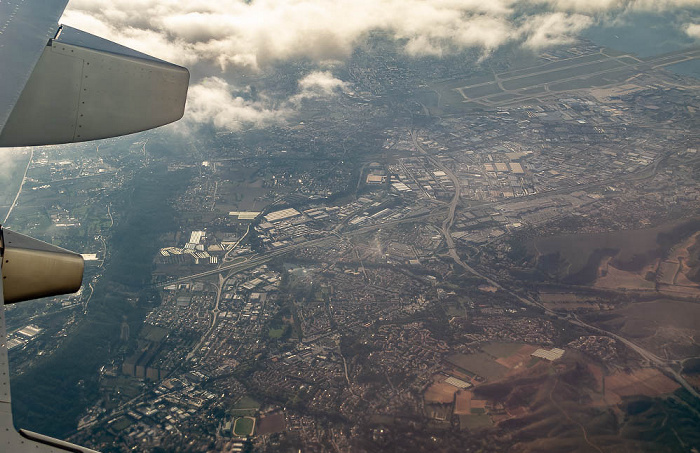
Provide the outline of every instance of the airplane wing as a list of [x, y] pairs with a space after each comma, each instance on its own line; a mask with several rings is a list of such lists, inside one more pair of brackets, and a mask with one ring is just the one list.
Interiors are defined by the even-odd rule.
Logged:
[[41, 1], [3, 0], [0, 4], [0, 63], [0, 120], [0, 131], [2, 131], [33, 70], [49, 40], [56, 35], [58, 28], [57, 22], [66, 7], [68, 0], [47, 0]]
[[[78, 142], [117, 136], [146, 130], [176, 121], [183, 116], [189, 79], [188, 69], [152, 57], [68, 26], [59, 26], [56, 22], [67, 2], [48, 0], [3, 0], [0, 4], [0, 20], [5, 22], [0, 33], [0, 146], [27, 146]], [[54, 14], [52, 26], [49, 13]]]
[[[77, 142], [123, 135], [152, 128], [178, 120], [183, 116], [189, 79], [188, 70], [70, 27], [59, 26], [58, 21], [69, 0], [0, 0], [0, 146], [29, 146]], [[12, 418], [7, 337], [5, 323], [5, 304], [77, 291], [82, 284], [83, 261], [81, 256], [0, 227], [1, 274], [0, 285], [0, 452], [33, 452], [42, 453], [62, 451], [96, 453], [92, 450], [25, 430], [15, 430]]]

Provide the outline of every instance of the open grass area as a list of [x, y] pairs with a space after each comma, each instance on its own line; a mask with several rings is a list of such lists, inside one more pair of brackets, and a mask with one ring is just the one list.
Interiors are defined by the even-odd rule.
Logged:
[[447, 361], [452, 364], [465, 371], [470, 372], [489, 379], [497, 379], [506, 374], [508, 368], [498, 363], [488, 355], [484, 353], [478, 353], [469, 355], [463, 354], [454, 354], [447, 357]]
[[497, 94], [503, 92], [496, 83], [490, 83], [488, 84], [471, 87], [466, 87], [460, 88], [461, 93], [468, 99], [478, 98], [491, 95]]
[[519, 343], [490, 343], [482, 347], [484, 351], [494, 356], [499, 358], [504, 357], [508, 357], [518, 352], [523, 345]]
[[484, 429], [491, 427], [493, 424], [489, 416], [485, 414], [469, 414], [465, 415], [459, 415], [460, 427], [463, 429], [467, 429], [473, 431]]
[[512, 90], [530, 87], [546, 83], [550, 83], [564, 79], [576, 78], [603, 71], [606, 71], [622, 67], [623, 64], [615, 60], [605, 60], [603, 61], [595, 62], [580, 66], [563, 68], [508, 80], [503, 82], [503, 87], [508, 90]]
[[611, 330], [624, 336], [633, 339], [642, 346], [659, 355], [673, 359], [682, 359], [700, 356], [700, 348], [694, 339], [700, 337], [700, 304], [688, 302], [664, 299], [659, 299], [654, 301], [634, 303], [622, 308], [613, 310], [605, 315], [591, 315], [589, 319], [607, 330]]
[[258, 435], [270, 434], [272, 433], [284, 431], [286, 424], [285, 417], [283, 413], [275, 413], [277, 414], [272, 414], [260, 419], [260, 420], [256, 425]]
[[244, 396], [238, 400], [230, 410], [229, 412], [234, 415], [239, 416], [253, 416], [260, 407], [260, 403], [248, 396]]
[[132, 398], [142, 393], [142, 388], [139, 383], [139, 382], [132, 378], [127, 376], [118, 376], [116, 377], [106, 377], [102, 382], [102, 387], [119, 393], [129, 398]]
[[273, 339], [277, 339], [281, 337], [283, 334], [285, 329], [283, 328], [276, 329], [272, 328], [271, 327], [268, 331], [268, 337]]
[[130, 425], [131, 427], [132, 423], [130, 419], [124, 416], [122, 416], [114, 421], [110, 426], [113, 430], [117, 431], [121, 431], [127, 429]]
[[534, 73], [546, 71], [552, 71], [576, 65], [585, 64], [608, 59], [608, 57], [599, 53], [591, 54], [564, 60], [548, 63], [541, 65], [506, 72], [499, 74], [499, 77], [504, 78], [509, 78], [523, 76]]
[[495, 103], [506, 103], [514, 101], [520, 99], [520, 97], [518, 94], [506, 93], [502, 93], [487, 97], [487, 101]]
[[550, 90], [555, 91], [564, 91], [581, 89], [604, 86], [608, 85], [621, 83], [640, 72], [636, 70], [626, 67], [617, 70], [608, 72], [564, 81], [550, 84]]

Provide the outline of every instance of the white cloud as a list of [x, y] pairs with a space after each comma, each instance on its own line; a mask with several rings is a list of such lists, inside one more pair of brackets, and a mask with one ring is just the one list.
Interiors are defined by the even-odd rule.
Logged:
[[652, 11], [661, 11], [670, 10], [678, 8], [700, 8], [700, 0], [631, 0], [627, 2], [630, 9]]
[[[223, 71], [232, 66], [258, 69], [272, 62], [301, 57], [317, 61], [346, 58], [359, 41], [375, 30], [382, 30], [406, 43], [405, 51], [411, 55], [440, 55], [447, 51], [474, 46], [489, 51], [510, 41], [520, 39], [527, 40], [530, 28], [520, 29], [513, 17], [516, 0], [354, 0], [327, 1], [323, 0], [258, 0], [247, 2], [236, 0], [178, 2], [171, 0], [71, 0], [63, 19], [65, 23], [182, 64], [200, 61], [217, 64]], [[565, 28], [571, 21], [565, 21], [551, 32], [570, 33]]]
[[313, 71], [298, 81], [298, 93], [286, 99], [272, 99], [264, 94], [256, 93], [254, 101], [249, 90], [239, 88], [218, 77], [208, 77], [190, 87], [188, 105], [184, 122], [190, 126], [197, 124], [210, 123], [220, 129], [235, 131], [253, 127], [260, 128], [268, 126], [285, 124], [305, 99], [329, 98], [348, 90], [348, 84], [333, 76], [330, 71]]
[[693, 38], [698, 39], [700, 40], [700, 24], [687, 24], [684, 28], [687, 35]]
[[210, 77], [190, 87], [188, 103], [185, 119], [185, 123], [211, 123], [218, 128], [234, 131], [252, 127], [262, 127], [284, 123], [290, 112], [287, 108], [276, 107], [273, 102], [266, 98], [254, 101], [245, 98], [242, 93], [236, 94], [236, 89], [220, 78]]
[[294, 104], [298, 104], [305, 99], [325, 98], [333, 96], [343, 91], [348, 90], [348, 83], [334, 77], [330, 71], [313, 71], [298, 81], [299, 91], [300, 92], [290, 98], [290, 102]]
[[526, 0], [533, 4], [544, 5], [554, 10], [559, 11], [586, 13], [598, 13], [612, 11], [662, 11], [679, 8], [695, 8], [700, 7], [700, 0]]
[[527, 36], [523, 46], [538, 49], [556, 45], [567, 44], [574, 41], [575, 35], [592, 24], [593, 20], [588, 16], [579, 14], [569, 15], [559, 12], [546, 15], [535, 16], [528, 18], [522, 28]]
[[[700, 6], [700, 0], [219, 0], [71, 0], [62, 22], [169, 61], [190, 67], [194, 86], [190, 90], [188, 109], [194, 111], [188, 116], [206, 121], [211, 113], [213, 122], [224, 127], [238, 127], [242, 124], [265, 125], [285, 117], [272, 103], [259, 100], [251, 102], [235, 94], [236, 88], [222, 86], [232, 73], [262, 71], [281, 61], [302, 58], [315, 62], [320, 69], [326, 61], [343, 61], [371, 32], [380, 31], [400, 42], [408, 56], [442, 56], [459, 49], [476, 48], [485, 56], [504, 44], [519, 43], [534, 49], [572, 42], [577, 34], [612, 11], [648, 10], [659, 11], [672, 8]], [[345, 88], [329, 72], [317, 72], [298, 82], [300, 90], [294, 97], [277, 103], [288, 109], [299, 100]], [[215, 98], [220, 95], [216, 106], [207, 106], [202, 100]], [[325, 91], [332, 79], [337, 81], [329, 92]], [[696, 33], [695, 25], [685, 29], [690, 34]]]

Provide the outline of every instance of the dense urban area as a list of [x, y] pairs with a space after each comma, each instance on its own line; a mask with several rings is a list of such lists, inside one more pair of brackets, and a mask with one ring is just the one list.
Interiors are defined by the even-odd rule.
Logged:
[[[7, 307], [16, 424], [105, 452], [152, 451], [695, 451], [700, 447], [700, 188], [699, 79], [674, 73], [666, 67], [699, 58], [700, 47], [644, 58], [582, 41], [525, 58], [511, 48], [476, 66], [464, 54], [442, 59], [408, 59], [378, 37], [375, 46], [358, 49], [336, 75], [348, 84], [331, 98], [307, 99], [301, 113], [287, 124], [230, 133], [211, 131], [186, 136], [158, 131], [95, 143], [27, 149], [16, 154], [13, 171], [0, 176], [21, 189], [0, 201], [9, 211], [4, 223], [10, 228], [82, 253], [87, 263], [84, 284], [79, 294]], [[302, 63], [263, 76], [283, 88], [288, 73], [305, 70]]]

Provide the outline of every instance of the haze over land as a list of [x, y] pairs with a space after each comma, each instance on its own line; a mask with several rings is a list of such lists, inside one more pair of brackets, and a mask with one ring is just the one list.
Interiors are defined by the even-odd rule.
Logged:
[[700, 170], [699, 79], [688, 76], [700, 59], [698, 1], [403, 1], [177, 2], [71, 2], [64, 22], [191, 68], [187, 118], [172, 127], [99, 142], [22, 150], [5, 180], [9, 227], [84, 254], [89, 261], [80, 294], [10, 306], [7, 314], [16, 424], [104, 451], [287, 451], [682, 452], [700, 444]]

